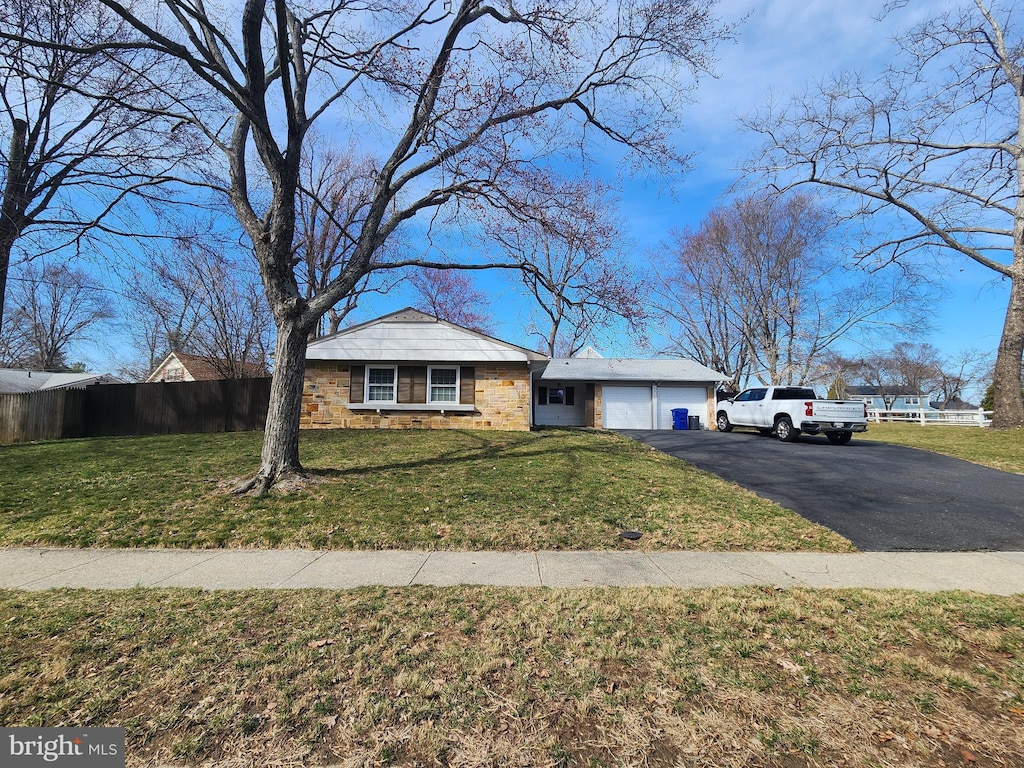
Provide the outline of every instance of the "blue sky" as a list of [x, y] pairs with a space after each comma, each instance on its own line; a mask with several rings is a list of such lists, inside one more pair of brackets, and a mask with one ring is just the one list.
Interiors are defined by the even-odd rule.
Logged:
[[[648, 249], [656, 248], [672, 227], [695, 226], [713, 207], [722, 203], [739, 175], [739, 168], [756, 146], [757, 138], [744, 132], [736, 119], [760, 108], [771, 98], [782, 102], [819, 79], [844, 70], [856, 70], [868, 75], [882, 70], [893, 50], [892, 37], [938, 8], [938, 2], [914, 3], [881, 19], [886, 0], [723, 0], [718, 7], [722, 18], [740, 24], [737, 41], [718, 48], [718, 79], [703, 78], [677, 139], [685, 151], [694, 153], [692, 168], [670, 191], [652, 180], [626, 180], [621, 209], [633, 252], [642, 260]], [[994, 352], [999, 340], [1008, 294], [1008, 285], [994, 282], [995, 274], [965, 259], [952, 257], [937, 272], [946, 290], [936, 306], [933, 331], [914, 341], [928, 341], [950, 356], [970, 348]], [[501, 289], [501, 279], [478, 278], [479, 285], [496, 296], [492, 308], [498, 336], [521, 343], [529, 306], [516, 301], [513, 292]], [[415, 301], [399, 292], [360, 309], [361, 320]], [[638, 350], [625, 337], [604, 341], [602, 352], [617, 355], [650, 354], [651, 350]]]
[[[694, 95], [694, 103], [687, 112], [678, 139], [681, 147], [694, 154], [692, 170], [670, 191], [656, 181], [625, 180], [621, 207], [632, 252], [640, 259], [666, 237], [671, 228], [698, 224], [709, 210], [721, 203], [739, 174], [738, 169], [756, 145], [756, 138], [744, 133], [736, 118], [762, 107], [770, 97], [783, 102], [819, 78], [850, 68], [869, 74], [881, 70], [892, 51], [892, 36], [938, 6], [936, 2], [916, 2], [879, 22], [886, 0], [721, 0], [718, 13], [728, 22], [741, 22], [736, 42], [723, 44], [718, 51], [718, 79], [705, 78]], [[931, 342], [949, 355], [971, 348], [989, 351], [997, 346], [1009, 289], [1004, 285], [992, 285], [994, 274], [962, 259], [951, 259], [941, 272], [947, 290], [936, 310], [933, 332], [918, 340]], [[481, 278], [478, 284], [492, 295], [496, 335], [517, 343], [526, 343], [525, 326], [530, 306], [503, 287], [500, 277]], [[350, 319], [357, 322], [415, 303], [415, 298], [400, 290], [365, 303]], [[624, 356], [651, 354], [651, 350], [638, 350], [625, 337], [604, 342], [602, 352]], [[87, 359], [100, 366], [107, 362], [99, 349]]]

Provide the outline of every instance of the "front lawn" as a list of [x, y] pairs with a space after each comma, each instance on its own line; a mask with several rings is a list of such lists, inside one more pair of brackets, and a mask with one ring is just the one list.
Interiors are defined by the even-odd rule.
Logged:
[[225, 482], [256, 470], [262, 433], [211, 434], [77, 440], [0, 447], [0, 546], [233, 547], [347, 549], [604, 549], [630, 546], [617, 537], [623, 529], [642, 531], [641, 548], [711, 550], [850, 550], [849, 541], [739, 487], [613, 433], [555, 430], [527, 433], [493, 432], [330, 430], [301, 433], [301, 457], [318, 481], [298, 493], [254, 498], [227, 495]]
[[421, 588], [340, 591], [207, 592], [176, 590], [0, 592], [0, 724], [11, 726], [124, 726], [128, 734], [127, 766], [457, 766], [765, 768], [995, 766], [1024, 766], [1024, 600], [963, 593], [925, 594], [897, 591], [736, 589], [732, 590]]
[[928, 426], [905, 423], [870, 423], [864, 439], [892, 443], [936, 452], [1009, 472], [1024, 474], [1024, 429], [1004, 430], [993, 430], [988, 428], [932, 425]]

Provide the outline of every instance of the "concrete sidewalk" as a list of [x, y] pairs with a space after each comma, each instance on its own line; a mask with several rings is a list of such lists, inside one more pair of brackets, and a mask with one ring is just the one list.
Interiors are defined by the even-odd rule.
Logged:
[[589, 551], [485, 552], [250, 550], [149, 550], [0, 548], [0, 588], [35, 590], [54, 588], [124, 589], [135, 587], [188, 587], [208, 589], [320, 588], [341, 589], [372, 585], [482, 585], [540, 587], [620, 586], [699, 587], [757, 585], [774, 586], [896, 588], [930, 591], [958, 589], [1004, 595], [1024, 593], [1024, 552], [946, 553], [903, 553], [881, 552], [843, 554], [806, 553]]

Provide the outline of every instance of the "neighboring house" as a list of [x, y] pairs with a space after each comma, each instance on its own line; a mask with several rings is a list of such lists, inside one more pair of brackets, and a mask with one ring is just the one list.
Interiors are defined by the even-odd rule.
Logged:
[[534, 374], [535, 408], [534, 423], [539, 426], [554, 425], [617, 429], [671, 429], [673, 425], [672, 409], [687, 408], [689, 417], [697, 416], [701, 430], [714, 424], [715, 390], [729, 378], [689, 359], [617, 359], [596, 357], [589, 347], [585, 355], [567, 359], [552, 359]]
[[301, 427], [482, 429], [529, 430], [531, 426], [530, 367], [547, 359], [541, 354], [450, 323], [411, 308], [405, 309], [308, 343]]
[[916, 412], [934, 410], [928, 398], [918, 393], [907, 393], [900, 387], [847, 386], [846, 391], [846, 399], [863, 401], [869, 409], [898, 412], [909, 411]]
[[[157, 366], [144, 383], [218, 380], [228, 378], [221, 372], [229, 368], [227, 363], [212, 357], [172, 352]], [[264, 367], [254, 363], [242, 363], [242, 370], [245, 377], [262, 377], [268, 375]]]
[[55, 389], [82, 389], [93, 384], [108, 384], [125, 383], [124, 381], [109, 374], [87, 373], [56, 373], [40, 371], [32, 371], [16, 369], [0, 369], [0, 394], [13, 394]]
[[434, 317], [414, 309], [408, 308], [308, 343], [301, 428], [409, 428], [527, 430], [534, 426], [566, 426], [604, 428], [672, 428], [672, 408], [688, 408], [704, 428], [711, 424], [715, 388], [728, 378], [690, 360], [606, 360], [590, 347], [571, 359], [554, 359]]
[[975, 405], [956, 397], [946, 402], [933, 402], [931, 407], [943, 411], [947, 410], [952, 411], [974, 411], [979, 410], [979, 406]]

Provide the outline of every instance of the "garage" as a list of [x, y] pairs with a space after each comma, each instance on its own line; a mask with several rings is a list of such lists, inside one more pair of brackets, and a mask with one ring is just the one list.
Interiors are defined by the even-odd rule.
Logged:
[[708, 403], [708, 392], [706, 387], [668, 386], [658, 386], [657, 391], [657, 429], [673, 429], [672, 409], [683, 408], [688, 410], [690, 416], [699, 416], [701, 430], [709, 428]]
[[604, 416], [603, 427], [610, 429], [652, 429], [652, 391], [650, 386], [610, 386], [606, 385], [603, 390], [603, 410]]
[[534, 389], [532, 423], [536, 426], [577, 426], [612, 429], [672, 430], [672, 408], [686, 408], [690, 414], [699, 418], [701, 429], [711, 429], [709, 404], [713, 393], [726, 377], [692, 360], [684, 359], [655, 359], [603, 358], [589, 348], [578, 357], [553, 359], [533, 367], [532, 384]]

